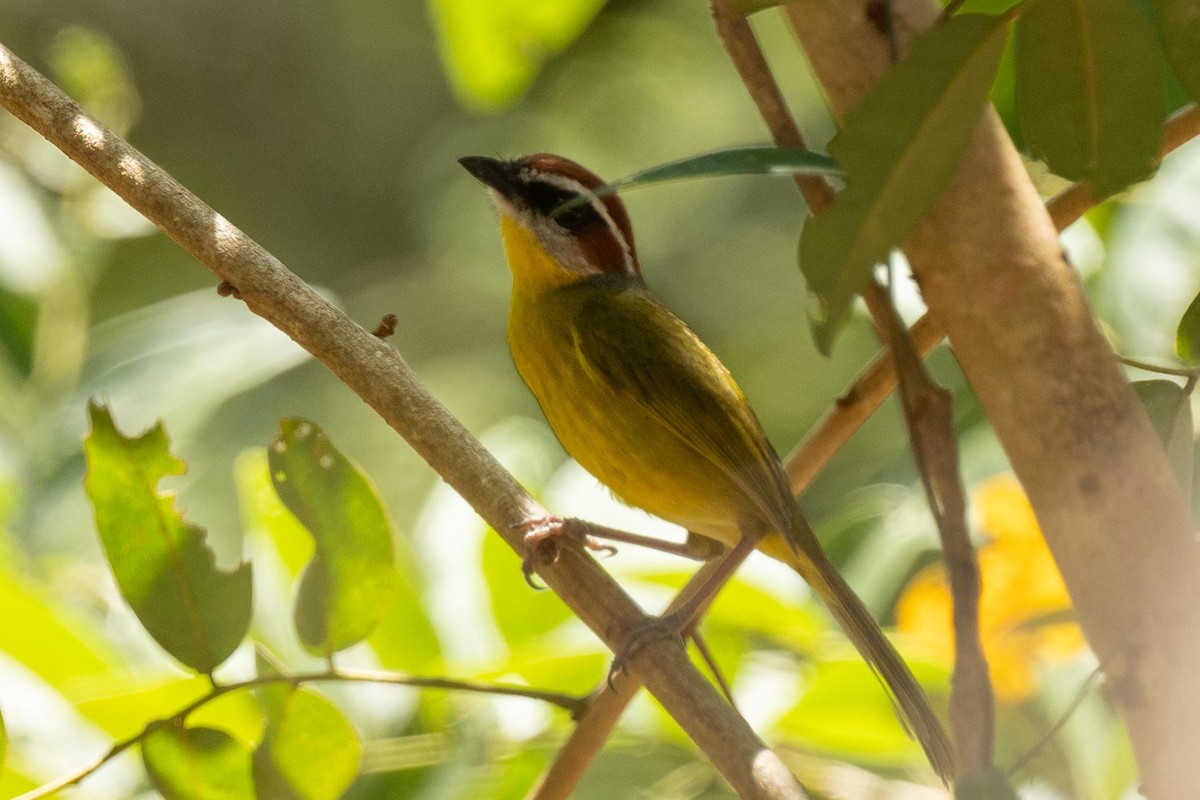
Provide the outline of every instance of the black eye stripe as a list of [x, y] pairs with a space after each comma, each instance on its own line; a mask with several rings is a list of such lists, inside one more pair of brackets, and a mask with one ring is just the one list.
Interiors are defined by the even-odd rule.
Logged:
[[[532, 181], [527, 184], [523, 197], [532, 210], [549, 217], [554, 211], [568, 201], [579, 197], [579, 193], [540, 181]], [[567, 230], [576, 230], [592, 222], [602, 223], [602, 220], [591, 203], [584, 203], [553, 216], [554, 220]]]

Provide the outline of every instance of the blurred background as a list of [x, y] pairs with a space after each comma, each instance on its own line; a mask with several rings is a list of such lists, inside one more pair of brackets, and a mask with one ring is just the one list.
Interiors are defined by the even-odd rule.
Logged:
[[[682, 0], [402, 3], [148, 0], [9, 0], [0, 7], [0, 39], [369, 329], [390, 312], [400, 320], [391, 341], [429, 388], [555, 511], [675, 536], [679, 533], [619, 506], [563, 455], [511, 365], [504, 335], [509, 279], [488, 194], [455, 163], [458, 156], [561, 152], [610, 179], [707, 149], [766, 142], [763, 127], [717, 40], [704, 4]], [[213, 276], [16, 120], [0, 114], [0, 518], [4, 523], [0, 607], [0, 703], [12, 741], [3, 797], [93, 759], [111, 738], [175, 709], [196, 686], [147, 640], [114, 592], [81, 483], [86, 398], [102, 397], [127, 433], [162, 420], [189, 472], [169, 485], [227, 566], [248, 555], [256, 564], [257, 636], [292, 666], [305, 664], [288, 626], [288, 594], [295, 575], [277, 540], [255, 528], [262, 450], [286, 416], [311, 418], [374, 479], [409, 558], [427, 636], [421, 650], [401, 624], [389, 645], [354, 653], [363, 663], [464, 677], [519, 677], [536, 685], [584, 693], [604, 677], [605, 655], [548, 594], [528, 592], [516, 565], [403, 442], [321, 366], [235, 301], [218, 297]], [[786, 454], [879, 349], [865, 317], [854, 318], [828, 361], [811, 346], [795, 249], [804, 207], [788, 178], [725, 178], [644, 188], [626, 195], [648, 283], [726, 362], [752, 401], [777, 449]], [[755, 562], [714, 611], [712, 639], [745, 697], [745, 712], [811, 777], [838, 763], [895, 797], [931, 780], [868, 672], [854, 661], [794, 576]], [[363, 773], [347, 797], [522, 797], [568, 728], [565, 718], [530, 703], [333, 688], [366, 740]], [[1096, 211], [1064, 237], [1121, 352], [1134, 357], [1169, 358], [1177, 319], [1198, 288], [1195, 204], [1200, 197], [1200, 151], [1183, 149], [1152, 184]], [[803, 500], [815, 526], [864, 597], [890, 626], [908, 581], [934, 559], [937, 538], [914, 480], [900, 417], [890, 402], [837, 457]], [[1001, 707], [1000, 764], [1009, 764], [1038, 741], [1080, 690], [1094, 665], [1057, 616], [1051, 645], [1029, 632], [1066, 605], [1060, 587], [1028, 589], [1043, 605], [997, 622], [1005, 636], [1018, 630], [1017, 689]], [[616, 787], [657, 797], [722, 797], [726, 791], [673, 726], [643, 698], [578, 795], [609, 798]], [[1082, 710], [1016, 779], [1048, 797], [1120, 798], [1134, 783], [1125, 741], [1099, 692], [1090, 692]], [[932, 356], [933, 373], [955, 392], [966, 484], [976, 499], [980, 541], [1037, 530], [1017, 490], [1003, 477], [1005, 462], [949, 353]], [[787, 29], [769, 12], [754, 22], [803, 124], [820, 141], [830, 128]], [[653, 610], [690, 568], [625, 550], [609, 563]], [[136, 762], [127, 758], [85, 783], [79, 797], [153, 796]], [[913, 629], [911, 654], [934, 689], [944, 692], [950, 663], [936, 633]], [[910, 619], [940, 615], [935, 576], [925, 573], [913, 584]], [[904, 311], [920, 313], [907, 278], [900, 278]], [[828, 730], [849, 713], [846, 731]]]

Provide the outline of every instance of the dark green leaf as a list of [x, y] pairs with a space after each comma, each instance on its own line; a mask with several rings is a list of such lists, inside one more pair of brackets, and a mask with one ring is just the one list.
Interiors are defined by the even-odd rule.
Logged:
[[281, 499], [313, 536], [316, 551], [299, 584], [295, 612], [297, 630], [304, 645], [314, 654], [328, 655], [359, 642], [373, 631], [391, 600], [396, 578], [391, 530], [387, 515], [370, 480], [331, 444], [327, 436], [314, 423], [296, 418], [281, 421], [281, 434], [270, 444], [268, 458], [272, 480]]
[[164, 800], [255, 800], [256, 796], [252, 780], [250, 747], [221, 730], [202, 727], [163, 726], [154, 731], [142, 741], [143, 761], [151, 781]]
[[840, 175], [841, 171], [836, 161], [826, 155], [803, 149], [758, 146], [726, 149], [689, 157], [643, 170], [600, 187], [591, 195], [573, 199], [554, 210], [556, 214], [587, 202], [592, 197], [599, 197], [613, 193], [622, 188], [632, 188], [669, 181], [737, 175]]
[[1151, 0], [1157, 25], [1168, 61], [1178, 80], [1193, 100], [1200, 100], [1200, 4], [1193, 0]]
[[1052, 171], [1070, 180], [1088, 180], [1100, 197], [1112, 194], [1148, 176], [1156, 164], [1162, 141], [1164, 114], [1163, 78], [1152, 26], [1130, 0], [1042, 0], [1032, 5], [1019, 17], [1016, 29], [1017, 106], [1026, 144], [1032, 157], [1045, 160]]
[[1164, 447], [1173, 470], [1182, 487], [1189, 490], [1192, 485], [1193, 463], [1193, 444], [1194, 440], [1190, 396], [1181, 386], [1169, 380], [1157, 379], [1133, 382], [1133, 386], [1144, 406]]
[[830, 144], [830, 149], [847, 173], [847, 186], [829, 210], [807, 221], [800, 245], [800, 266], [820, 306], [814, 311], [814, 332], [819, 348], [826, 353], [856, 293], [865, 285], [874, 266], [903, 241], [942, 192], [979, 122], [1007, 35], [1007, 18], [972, 14], [952, 18], [915, 39], [909, 56], [887, 73], [846, 117], [843, 128]]
[[1184, 362], [1194, 365], [1200, 365], [1200, 294], [1191, 301], [1182, 318], [1177, 329], [1176, 338], [1176, 352]]
[[253, 776], [259, 797], [275, 800], [337, 800], [357, 775], [362, 753], [361, 743], [354, 729], [338, 709], [320, 694], [304, 688], [282, 690], [262, 693], [263, 704], [267, 714], [266, 737], [253, 755]]
[[120, 591], [151, 635], [175, 658], [199, 672], [210, 672], [226, 659], [241, 642], [249, 625], [251, 610], [251, 567], [244, 562], [231, 572], [218, 570], [202, 529], [185, 521], [174, 507], [172, 494], [158, 492], [157, 485], [165, 477], [184, 473], [186, 465], [170, 453], [165, 432], [160, 424], [138, 437], [127, 438], [118, 431], [107, 409], [94, 401], [89, 406], [92, 429], [84, 443], [88, 466], [85, 487], [94, 508], [98, 531]]

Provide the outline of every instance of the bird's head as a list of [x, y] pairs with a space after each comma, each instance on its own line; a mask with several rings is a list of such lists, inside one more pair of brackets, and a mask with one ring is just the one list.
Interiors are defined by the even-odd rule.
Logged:
[[502, 233], [514, 278], [561, 284], [600, 274], [636, 276], [640, 274], [628, 213], [616, 193], [591, 199], [558, 213], [553, 213], [570, 200], [584, 196], [603, 185], [601, 178], [578, 164], [557, 155], [541, 153], [513, 160], [503, 160], [474, 156], [458, 159], [461, 165], [491, 189], [501, 218]]

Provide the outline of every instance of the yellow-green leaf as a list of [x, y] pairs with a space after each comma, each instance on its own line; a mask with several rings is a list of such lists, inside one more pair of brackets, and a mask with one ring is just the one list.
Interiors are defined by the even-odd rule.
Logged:
[[443, 64], [462, 103], [482, 111], [503, 110], [523, 95], [547, 61], [567, 48], [584, 30], [603, 6], [604, 0], [429, 0], [429, 11], [436, 31]]
[[1156, 163], [1162, 140], [1164, 114], [1163, 75], [1152, 25], [1130, 0], [1040, 0], [1027, 8], [1016, 24], [1016, 56], [1018, 112], [1026, 146], [1033, 158], [1044, 159], [1053, 172], [1068, 179], [1090, 181], [1099, 197], [1109, 195], [1149, 176]]
[[978, 123], [1003, 50], [1008, 28], [1006, 17], [970, 14], [957, 16], [914, 39], [909, 57], [891, 69], [846, 117], [842, 129], [830, 143], [830, 150], [846, 172], [847, 187], [827, 211], [809, 220], [800, 241], [800, 266], [819, 305], [813, 312], [814, 333], [819, 347], [826, 353], [853, 299], [866, 283], [874, 266], [899, 245], [942, 193]]
[[356, 731], [337, 707], [320, 694], [305, 688], [281, 690], [279, 686], [260, 694], [268, 719], [266, 735], [253, 756], [253, 776], [259, 797], [275, 800], [337, 800], [357, 775], [362, 754], [362, 747]]
[[169, 452], [167, 437], [161, 424], [135, 438], [121, 435], [107, 409], [94, 401], [88, 404], [92, 427], [84, 443], [88, 467], [84, 485], [94, 508], [98, 532], [121, 593], [152, 637], [177, 660], [198, 671], [210, 673], [233, 652], [245, 635], [252, 614], [250, 564], [241, 563], [232, 571], [217, 569], [213, 551], [206, 545], [204, 530], [187, 522], [173, 505], [174, 495], [157, 491], [163, 477], [183, 474], [186, 464]]
[[301, 579], [296, 598], [295, 621], [302, 643], [314, 654], [326, 656], [355, 644], [372, 633], [390, 602], [396, 579], [394, 551], [389, 520], [377, 493], [367, 476], [334, 447], [324, 432], [312, 422], [299, 419], [281, 420], [281, 433], [268, 448], [268, 461], [274, 486], [286, 506], [313, 536], [316, 550]]
[[154, 730], [142, 743], [143, 762], [153, 785], [165, 800], [256, 800], [252, 778], [250, 748], [224, 731], [212, 728], [165, 725]]

